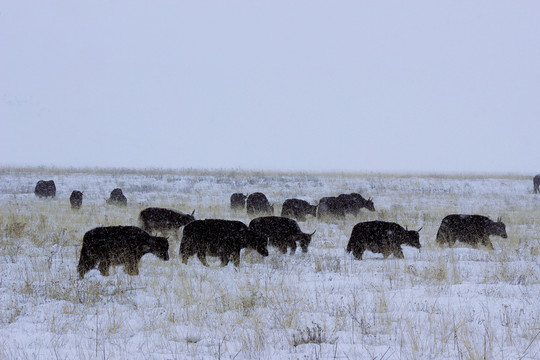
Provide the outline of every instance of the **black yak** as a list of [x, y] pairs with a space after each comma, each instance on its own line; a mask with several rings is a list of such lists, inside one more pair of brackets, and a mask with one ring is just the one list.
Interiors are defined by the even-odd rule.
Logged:
[[287, 253], [287, 249], [291, 247], [291, 254], [294, 254], [296, 250], [298, 241], [303, 252], [307, 252], [313, 235], [315, 231], [311, 234], [303, 233], [298, 224], [295, 220], [285, 217], [270, 216], [266, 217], [259, 217], [252, 220], [249, 225], [249, 229], [262, 236], [268, 239], [270, 245], [278, 248], [283, 254]]
[[179, 211], [156, 207], [152, 207], [144, 209], [140, 212], [139, 217], [140, 225], [143, 230], [148, 232], [157, 231], [164, 232], [174, 230], [178, 230], [182, 227], [195, 220], [194, 215], [195, 210], [190, 214], [185, 214]]
[[230, 198], [230, 205], [233, 210], [241, 210], [245, 208], [246, 201], [247, 197], [245, 194], [241, 193], [233, 193]]
[[247, 214], [251, 216], [270, 215], [274, 215], [274, 207], [269, 202], [267, 198], [262, 192], [256, 192], [251, 194], [247, 197], [246, 204]]
[[206, 256], [215, 256], [221, 258], [221, 266], [226, 266], [231, 258], [235, 266], [238, 267], [240, 263], [240, 251], [245, 248], [251, 248], [257, 251], [263, 256], [268, 256], [267, 241], [265, 238], [248, 229], [246, 225], [239, 221], [215, 219], [207, 219], [203, 220], [196, 220], [188, 224], [184, 227], [182, 240], [179, 253], [182, 258], [182, 263], [187, 264], [189, 257], [196, 254], [203, 265], [208, 266]]
[[533, 190], [535, 194], [539, 192], [540, 192], [540, 173], [533, 178]]
[[298, 199], [288, 199], [283, 203], [281, 215], [283, 217], [295, 218], [298, 221], [305, 221], [307, 215], [312, 215], [310, 216], [316, 217], [317, 207], [316, 205], [312, 205], [308, 202], [304, 200]]
[[109, 227], [97, 227], [85, 233], [78, 266], [79, 279], [83, 279], [85, 274], [97, 265], [101, 275], [108, 276], [110, 266], [124, 265], [124, 271], [130, 275], [139, 275], [138, 264], [143, 255], [150, 253], [165, 261], [169, 260], [169, 244], [167, 239], [162, 237], [154, 237], [137, 227], [131, 226], [113, 226]]
[[55, 184], [53, 180], [46, 181], [42, 180], [39, 180], [36, 185], [34, 191], [35, 195], [39, 197], [39, 198], [46, 197], [55, 197], [56, 195], [56, 188]]
[[415, 231], [405, 229], [397, 223], [381, 221], [371, 221], [367, 222], [360, 222], [353, 227], [350, 239], [346, 249], [347, 252], [352, 252], [355, 257], [361, 260], [365, 249], [375, 253], [382, 253], [385, 259], [392, 253], [397, 258], [403, 258], [404, 256], [400, 245], [408, 245], [420, 249], [419, 234], [420, 229]]
[[74, 209], [80, 209], [80, 208], [82, 205], [83, 198], [83, 194], [81, 191], [75, 190], [71, 192], [70, 199], [71, 208]]
[[481, 244], [492, 250], [493, 246], [488, 236], [495, 235], [503, 238], [507, 238], [506, 227], [500, 218], [495, 222], [485, 216], [479, 215], [467, 215], [453, 214], [445, 217], [442, 221], [436, 236], [437, 243], [441, 246], [446, 245], [453, 246], [458, 240], [476, 247]]
[[367, 199], [363, 198], [359, 193], [353, 193], [349, 194], [341, 194], [336, 197], [324, 197], [320, 199], [318, 206], [318, 218], [326, 217], [345, 218], [349, 214], [357, 216], [362, 208], [365, 208], [371, 211], [375, 211], [375, 207], [371, 198]]
[[127, 206], [127, 199], [120, 188], [115, 188], [111, 193], [109, 199], [106, 200], [106, 203], [109, 204], [121, 206]]

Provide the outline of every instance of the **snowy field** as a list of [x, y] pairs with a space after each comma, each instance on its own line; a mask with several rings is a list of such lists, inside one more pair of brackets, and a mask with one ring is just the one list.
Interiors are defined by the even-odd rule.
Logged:
[[[232, 171], [159, 171], [35, 169], [3, 168], [0, 173], [0, 359], [514, 359], [540, 359], [540, 195], [532, 194], [532, 176], [449, 176], [243, 173]], [[196, 218], [224, 218], [250, 222], [245, 212], [231, 212], [228, 199], [233, 192], [250, 193], [264, 191], [279, 215], [284, 199], [298, 197], [314, 203], [322, 197], [354, 192], [373, 198], [377, 212], [362, 211], [357, 218], [322, 222], [310, 217], [299, 225], [306, 232], [316, 231], [307, 254], [282, 255], [273, 247], [265, 259], [254, 252], [242, 253], [240, 268], [219, 267], [219, 259], [209, 257], [211, 267], [204, 267], [195, 256], [182, 265], [178, 253], [181, 235], [169, 237], [171, 261], [165, 262], [148, 253], [141, 259], [139, 276], [130, 277], [121, 267], [111, 268], [111, 276], [103, 277], [94, 269], [81, 281], [76, 271], [83, 234], [96, 226], [137, 225], [139, 212], [150, 205], [195, 212]], [[385, 258], [367, 251], [361, 261], [344, 251], [355, 223], [375, 219], [394, 221], [413, 230], [424, 227], [420, 234], [421, 250], [404, 246], [405, 259]], [[434, 239], [443, 216], [453, 213], [483, 214], [495, 220], [500, 216], [507, 227], [508, 239], [491, 237], [495, 250], [475, 249], [459, 243], [455, 248], [438, 248]], [[39, 179], [56, 181], [57, 197], [49, 200], [36, 198], [32, 190]], [[127, 209], [104, 204], [111, 189], [121, 187], [128, 200]], [[84, 191], [83, 207], [78, 211], [71, 210], [68, 197], [74, 189]]]

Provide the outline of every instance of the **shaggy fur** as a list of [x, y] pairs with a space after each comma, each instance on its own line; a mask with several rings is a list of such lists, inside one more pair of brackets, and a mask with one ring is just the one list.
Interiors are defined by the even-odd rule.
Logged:
[[39, 180], [36, 185], [34, 191], [35, 195], [39, 197], [39, 198], [46, 197], [55, 197], [56, 195], [56, 188], [55, 184], [53, 180], [46, 181], [42, 180]]
[[314, 232], [310, 234], [303, 233], [295, 220], [286, 217], [271, 216], [267, 217], [260, 217], [252, 220], [249, 225], [249, 229], [262, 236], [268, 239], [270, 245], [278, 248], [283, 254], [287, 253], [287, 249], [291, 247], [291, 254], [294, 254], [296, 250], [298, 241], [303, 252], [307, 252]]
[[195, 220], [193, 214], [187, 214], [177, 211], [163, 208], [151, 207], [141, 211], [139, 217], [140, 224], [142, 229], [148, 232], [157, 231], [164, 232], [173, 230], [177, 230]]
[[127, 199], [123, 193], [121, 189], [117, 188], [111, 192], [109, 199], [105, 202], [108, 204], [116, 205], [121, 206], [127, 206]]
[[369, 222], [363, 222], [356, 224], [353, 228], [349, 242], [346, 249], [347, 252], [352, 252], [355, 257], [361, 260], [365, 249], [375, 253], [382, 253], [385, 259], [392, 253], [397, 258], [403, 258], [404, 256], [400, 245], [408, 245], [420, 249], [421, 247], [419, 240], [419, 231], [408, 231], [398, 224], [392, 222], [378, 221], [371, 221]]
[[241, 210], [245, 208], [245, 207], [247, 196], [242, 193], [233, 193], [230, 198], [230, 205], [233, 210]]
[[83, 193], [80, 191], [75, 190], [71, 192], [70, 200], [71, 208], [74, 209], [80, 209], [80, 208], [82, 205], [83, 197]]
[[312, 215], [310, 216], [316, 217], [317, 206], [309, 204], [307, 201], [299, 199], [287, 199], [283, 204], [282, 209], [281, 216], [295, 219], [298, 221], [305, 221], [307, 215]]
[[138, 264], [143, 255], [150, 253], [165, 261], [169, 260], [169, 244], [167, 239], [162, 237], [155, 237], [150, 235], [138, 227], [130, 226], [113, 226], [109, 227], [101, 227], [95, 228], [85, 233], [78, 266], [79, 279], [83, 279], [86, 273], [97, 266], [100, 273], [104, 276], [108, 276], [110, 266], [124, 265], [124, 271], [130, 275], [139, 275]]
[[269, 215], [269, 216], [274, 214], [274, 207], [269, 202], [266, 196], [263, 193], [258, 192], [250, 194], [247, 198], [246, 203], [247, 214], [251, 216]]
[[480, 215], [465, 215], [453, 214], [445, 217], [442, 221], [437, 234], [436, 241], [441, 246], [447, 245], [452, 247], [458, 240], [477, 248], [480, 243], [490, 249], [494, 249], [489, 237], [491, 235], [495, 235], [503, 238], [507, 238], [506, 228], [504, 223], [499, 219], [495, 222], [484, 216]]
[[226, 266], [231, 258], [235, 266], [238, 267], [240, 263], [240, 251], [245, 248], [251, 248], [257, 251], [263, 256], [268, 256], [267, 242], [266, 239], [248, 229], [246, 225], [239, 221], [215, 219], [208, 219], [193, 221], [184, 227], [182, 240], [180, 246], [180, 255], [184, 264], [187, 264], [189, 257], [196, 254], [203, 265], [208, 266], [205, 256], [218, 256], [221, 260], [221, 266]]

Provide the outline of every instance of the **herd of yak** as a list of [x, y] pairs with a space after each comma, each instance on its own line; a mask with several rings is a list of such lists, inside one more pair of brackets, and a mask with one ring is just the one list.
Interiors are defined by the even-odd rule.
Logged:
[[[235, 266], [239, 266], [241, 249], [252, 248], [263, 256], [268, 256], [268, 245], [275, 247], [284, 254], [290, 249], [293, 254], [298, 246], [306, 253], [314, 233], [303, 233], [296, 221], [305, 221], [308, 215], [318, 218], [344, 218], [350, 214], [356, 217], [362, 208], [375, 212], [372, 199], [365, 199], [359, 193], [343, 194], [336, 197], [323, 197], [316, 206], [300, 199], [288, 199], [283, 203], [281, 216], [274, 216], [274, 208], [263, 193], [257, 192], [248, 196], [241, 193], [231, 194], [230, 205], [234, 211], [245, 210], [252, 220], [248, 225], [236, 220], [213, 219], [195, 220], [194, 213], [186, 214], [179, 211], [155, 207], [145, 208], [139, 215], [140, 226], [120, 226], [98, 227], [85, 233], [78, 265], [78, 273], [80, 278], [96, 266], [102, 275], [108, 276], [110, 266], [124, 265], [124, 271], [130, 275], [138, 275], [138, 264], [143, 255], [150, 253], [165, 261], [169, 260], [169, 243], [167, 238], [151, 235], [151, 233], [177, 231], [183, 227], [183, 232], [179, 253], [184, 264], [195, 254], [204, 266], [208, 266], [206, 255], [220, 257], [222, 267], [232, 261]], [[346, 250], [360, 260], [366, 250], [383, 254], [385, 259], [392, 254], [398, 258], [403, 258], [402, 244], [420, 249], [419, 230], [409, 230], [396, 223], [383, 221], [358, 222], [353, 228]], [[443, 218], [435, 239], [440, 246], [453, 246], [458, 240], [476, 247], [480, 244], [492, 250], [494, 248], [488, 236], [493, 235], [507, 238], [506, 228], [500, 217], [496, 222], [482, 215], [451, 214]], [[53, 180], [46, 181], [40, 180], [36, 185], [34, 193], [39, 197], [56, 197], [56, 188]], [[120, 188], [111, 192], [107, 204], [126, 206], [127, 200]], [[74, 190], [69, 198], [73, 209], [80, 209], [84, 193]], [[533, 178], [534, 193], [540, 192], [540, 174]]]

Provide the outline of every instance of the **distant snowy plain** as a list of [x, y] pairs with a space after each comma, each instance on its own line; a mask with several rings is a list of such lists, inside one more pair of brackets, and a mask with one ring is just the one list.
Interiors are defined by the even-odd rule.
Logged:
[[[71, 169], [0, 169], [0, 359], [406, 359], [540, 359], [540, 195], [532, 194], [532, 176], [486, 176], [370, 174], [279, 174], [232, 171], [101, 170]], [[196, 218], [224, 218], [251, 221], [245, 213], [230, 210], [229, 197], [234, 192], [264, 191], [279, 213], [284, 199], [298, 197], [314, 203], [322, 197], [354, 192], [373, 198], [377, 212], [362, 211], [358, 217], [331, 221], [308, 220], [299, 223], [304, 232], [316, 231], [307, 254], [282, 255], [272, 247], [266, 259], [253, 252], [244, 252], [238, 270], [231, 264], [220, 268], [218, 259], [209, 258], [211, 267], [204, 267], [195, 256], [184, 266], [178, 256], [181, 234], [170, 237], [170, 261], [164, 262], [149, 254], [141, 259], [139, 276], [128, 276], [121, 267], [112, 268], [110, 277], [103, 277], [94, 269], [79, 281], [76, 269], [83, 233], [97, 226], [137, 225], [139, 211], [152, 205], [195, 213]], [[421, 250], [404, 247], [405, 259], [383, 258], [367, 251], [361, 261], [344, 252], [352, 228], [357, 222], [377, 219], [391, 221], [420, 231]], [[483, 214], [494, 220], [501, 216], [507, 227], [508, 239], [490, 237], [496, 250], [476, 249], [460, 244], [453, 248], [438, 248], [434, 239], [443, 216], [453, 213]], [[58, 194], [53, 200], [38, 199], [32, 192], [38, 179], [55, 179]], [[106, 205], [105, 200], [115, 187], [121, 187], [128, 199], [127, 209]], [[69, 194], [76, 189], [84, 192], [83, 206], [78, 212], [70, 209]]]

